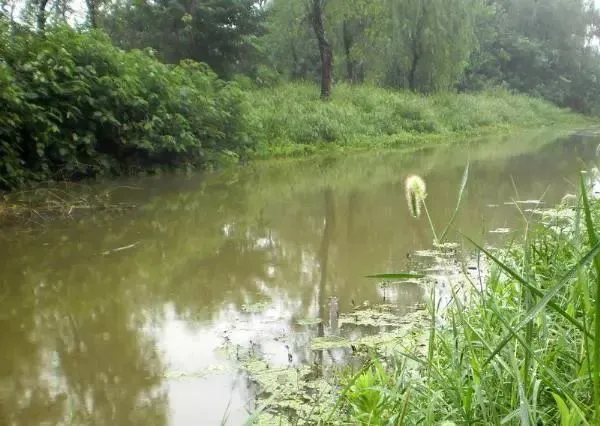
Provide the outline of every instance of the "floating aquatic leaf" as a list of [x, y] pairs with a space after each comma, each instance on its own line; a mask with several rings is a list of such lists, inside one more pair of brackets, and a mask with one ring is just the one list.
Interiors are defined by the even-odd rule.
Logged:
[[349, 348], [351, 345], [350, 341], [342, 337], [336, 336], [328, 336], [324, 337], [317, 337], [313, 339], [311, 346], [312, 350], [330, 349], [337, 348]]
[[299, 325], [308, 326], [320, 324], [323, 320], [321, 318], [313, 317], [308, 317], [306, 318], [300, 319], [295, 322]]
[[398, 273], [385, 273], [370, 275], [365, 276], [368, 278], [391, 279], [406, 279], [413, 278], [417, 279], [422, 278], [425, 276], [423, 274], [419, 273], [400, 272]]
[[521, 204], [541, 204], [544, 202], [541, 200], [513, 200], [515, 201], [505, 202], [503, 203], [506, 205]]
[[243, 304], [241, 308], [243, 312], [250, 313], [257, 313], [265, 311], [270, 305], [270, 303], [265, 301], [261, 301], [263, 302], [259, 302], [248, 304]]
[[414, 256], [423, 257], [434, 257], [438, 256], [442, 254], [440, 251], [434, 250], [418, 250], [414, 252], [413, 253]]
[[421, 281], [413, 280], [403, 280], [399, 281], [384, 281], [380, 283], [379, 284], [380, 287], [384, 288], [388, 288], [392, 286], [411, 285], [419, 285]]
[[457, 243], [455, 242], [435, 243], [434, 241], [433, 246], [439, 249], [456, 249], [460, 247], [461, 246]]
[[170, 379], [194, 379], [203, 378], [212, 375], [231, 372], [233, 369], [232, 367], [225, 365], [210, 365], [206, 367], [196, 371], [167, 371], [164, 375], [165, 378]]
[[501, 234], [508, 233], [510, 232], [510, 228], [497, 228], [493, 230], [488, 231], [490, 232], [488, 233], [494, 233]]

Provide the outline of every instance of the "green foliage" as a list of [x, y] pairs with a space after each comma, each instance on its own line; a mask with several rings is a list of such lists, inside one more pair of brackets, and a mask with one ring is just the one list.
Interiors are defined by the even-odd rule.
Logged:
[[[407, 0], [391, 2], [385, 0], [348, 2], [340, 0], [326, 2], [327, 34], [331, 34], [337, 74], [352, 82], [369, 81], [376, 84], [425, 92], [444, 90], [453, 86], [467, 64], [468, 57], [475, 45], [471, 12], [473, 2], [466, 0]], [[275, 0], [270, 6], [266, 35], [263, 39], [273, 65], [283, 74], [293, 78], [317, 79], [319, 67], [319, 54], [312, 30], [306, 3], [302, 0], [284, 1]]]
[[207, 66], [186, 60], [177, 66], [164, 65], [147, 52], [137, 51], [125, 52], [113, 46], [105, 35], [96, 32], [82, 33], [63, 27], [52, 28], [43, 38], [27, 32], [9, 36], [7, 26], [0, 28], [0, 38], [9, 42], [0, 44], [0, 98], [4, 107], [0, 119], [0, 186], [11, 188], [33, 181], [61, 178], [77, 178], [111, 172], [122, 172], [140, 167], [198, 165], [212, 161], [218, 153], [234, 151], [242, 154], [250, 146], [246, 129], [250, 127], [245, 114], [245, 97], [236, 84], [222, 82]]
[[[326, 21], [334, 56], [334, 79], [359, 82], [429, 93], [458, 89], [462, 91], [477, 91], [500, 86], [546, 99], [562, 107], [568, 107], [581, 112], [594, 114], [599, 111], [600, 85], [600, 55], [592, 39], [599, 34], [600, 14], [592, 3], [578, 0], [490, 0], [394, 0], [355, 1], [329, 0], [325, 8]], [[319, 53], [311, 26], [306, 2], [302, 0], [273, 0], [267, 8], [266, 34], [257, 41], [269, 58], [269, 62], [280, 74], [289, 78], [316, 81], [319, 76]]]
[[140, 2], [127, 0], [112, 3], [101, 17], [99, 25], [108, 33], [115, 44], [126, 49], [151, 47], [157, 51], [157, 56], [168, 63], [177, 63], [183, 59], [191, 59], [206, 63], [221, 76], [230, 75], [240, 68], [250, 71], [254, 69], [255, 64], [247, 64], [249, 60], [257, 61], [254, 39], [262, 33], [262, 13], [253, 0], [167, 0], [159, 2]]
[[264, 139], [260, 141], [259, 150], [264, 153], [275, 153], [289, 150], [300, 151], [311, 148], [320, 143], [333, 144], [340, 146], [378, 146], [407, 144], [479, 132], [487, 128], [538, 126], [563, 123], [583, 123], [582, 118], [553, 106], [549, 103], [524, 96], [514, 95], [502, 90], [487, 91], [479, 94], [438, 94], [425, 97], [408, 92], [395, 92], [366, 85], [362, 86], [337, 85], [329, 102], [321, 103], [315, 86], [311, 84], [294, 83], [254, 91], [252, 97], [253, 110], [260, 119]]
[[[600, 280], [599, 245], [596, 232], [600, 211], [598, 200], [587, 199], [588, 187], [581, 178], [581, 205], [563, 210], [547, 209], [541, 223], [529, 224], [522, 244], [490, 251], [476, 245], [491, 265], [491, 273], [484, 284], [472, 283], [471, 289], [453, 289], [454, 303], [444, 314], [443, 324], [431, 340], [428, 359], [418, 359], [409, 354], [400, 356], [398, 361], [411, 360], [418, 362], [421, 367], [418, 376], [398, 362], [399, 367], [378, 376], [378, 395], [387, 395], [387, 400], [377, 407], [377, 413], [389, 413], [403, 401], [407, 403], [405, 424], [436, 424], [450, 420], [458, 424], [597, 424], [600, 419]], [[345, 397], [351, 424], [359, 422], [373, 412], [372, 404], [364, 404], [365, 397], [372, 394], [372, 386], [364, 387], [360, 393], [347, 393]], [[472, 302], [466, 307], [454, 293], [465, 290], [473, 295]], [[376, 424], [396, 424], [389, 414]]]
[[392, 397], [386, 388], [394, 385], [393, 380], [393, 376], [388, 375], [380, 362], [375, 360], [372, 366], [364, 371], [356, 377], [346, 392], [346, 396], [349, 403], [350, 415], [357, 424], [373, 424], [377, 425], [382, 424], [384, 419], [389, 417], [393, 414], [391, 410], [395, 405]]
[[547, 99], [561, 106], [567, 106], [584, 113], [596, 113], [598, 109], [598, 97], [600, 93], [600, 56], [590, 39], [598, 30], [598, 10], [590, 3], [577, 0], [547, 0], [543, 2], [532, 0], [494, 0], [478, 11], [476, 31], [480, 46], [479, 50], [472, 55], [469, 65], [459, 87], [468, 90], [478, 90], [491, 85], [501, 85]]

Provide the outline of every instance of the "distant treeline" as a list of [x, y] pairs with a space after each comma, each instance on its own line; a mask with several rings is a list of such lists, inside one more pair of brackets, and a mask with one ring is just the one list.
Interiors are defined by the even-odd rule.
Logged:
[[[523, 99], [514, 102], [515, 111], [509, 112], [506, 91], [520, 91], [584, 113], [596, 114], [600, 100], [600, 58], [594, 44], [599, 13], [587, 2], [576, 0], [395, 0], [281, 0], [261, 1], [241, 0], [87, 1], [86, 22], [74, 24], [70, 0], [29, 0], [21, 4], [14, 0], [0, 0], [0, 188], [14, 188], [49, 179], [74, 179], [103, 174], [120, 174], [161, 167], [195, 167], [247, 155], [270, 144], [332, 142], [344, 143], [404, 133], [421, 134], [468, 131], [489, 125], [523, 124], [519, 117], [530, 117], [533, 125], [544, 113], [549, 117], [557, 111]], [[305, 83], [326, 78], [333, 79], [332, 103], [321, 105]], [[466, 92], [486, 90], [487, 94], [475, 101], [437, 96], [422, 102], [407, 93]], [[488, 89], [504, 88], [495, 105]], [[381, 89], [351, 90], [358, 83]], [[383, 89], [401, 89], [402, 93], [393, 94]], [[461, 105], [460, 114], [452, 110], [451, 105]], [[489, 105], [493, 113], [478, 110]]]

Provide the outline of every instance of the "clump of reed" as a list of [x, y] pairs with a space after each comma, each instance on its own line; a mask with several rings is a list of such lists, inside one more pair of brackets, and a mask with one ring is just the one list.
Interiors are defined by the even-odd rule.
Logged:
[[9, 192], [0, 195], [0, 226], [37, 225], [43, 225], [56, 219], [70, 219], [80, 217], [87, 213], [102, 211], [120, 212], [133, 206], [127, 203], [117, 203], [112, 200], [112, 189], [102, 191], [93, 189], [84, 185], [65, 183], [66, 189], [61, 189], [60, 185], [51, 187]]

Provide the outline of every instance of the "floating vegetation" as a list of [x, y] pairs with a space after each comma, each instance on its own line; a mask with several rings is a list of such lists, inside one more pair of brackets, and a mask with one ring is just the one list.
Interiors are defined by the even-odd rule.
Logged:
[[[406, 313], [405, 307], [392, 303], [370, 303], [366, 301], [349, 312], [341, 312], [334, 317], [338, 328], [330, 324], [324, 331], [326, 335], [310, 336], [311, 330], [305, 331], [313, 358], [300, 365], [277, 365], [261, 358], [261, 354], [248, 351], [247, 358], [236, 356], [242, 363], [249, 380], [257, 385], [258, 404], [260, 408], [254, 417], [252, 424], [318, 424], [331, 413], [343, 385], [335, 380], [343, 380], [345, 376], [330, 370], [331, 376], [323, 372], [328, 369], [349, 368], [357, 362], [361, 363], [376, 353], [384, 359], [408, 353], [415, 358], [407, 361], [404, 367], [419, 375], [419, 364], [416, 360], [427, 356], [429, 331], [431, 327], [431, 314], [422, 306], [413, 305], [413, 312]], [[378, 286], [385, 288], [393, 286], [414, 285], [430, 290], [446, 306], [453, 293], [466, 302], [467, 294], [474, 287], [469, 280], [477, 281], [486, 269], [484, 265], [471, 259], [467, 266], [457, 260], [460, 244], [447, 241], [430, 250], [424, 250], [418, 253], [423, 261], [418, 261], [420, 272], [405, 272], [378, 274], [370, 276], [379, 279]], [[308, 317], [295, 320], [298, 325], [307, 326], [322, 324], [321, 318]], [[330, 357], [331, 365], [322, 362], [325, 354]], [[334, 418], [332, 424], [341, 419]], [[265, 307], [263, 302], [257, 305]], [[443, 320], [439, 325], [444, 326]]]
[[510, 228], [495, 228], [497, 229], [490, 230], [489, 233], [498, 234], [503, 234], [510, 233]]
[[542, 223], [547, 223], [550, 221], [566, 221], [570, 222], [574, 220], [575, 216], [575, 211], [569, 208], [549, 208], [545, 209], [528, 209], [524, 211], [536, 215], [540, 216]]
[[414, 252], [413, 251], [413, 255], [419, 257], [435, 257], [443, 254], [441, 253], [443, 252], [436, 250], [418, 250]]
[[350, 324], [364, 326], [387, 327], [398, 326], [406, 324], [406, 320], [401, 316], [394, 312], [395, 307], [389, 304], [384, 304], [380, 305], [375, 305], [367, 309], [359, 309], [349, 313], [344, 313], [339, 316], [339, 325]]
[[232, 366], [224, 365], [210, 365], [199, 370], [186, 372], [184, 371], [168, 371], [164, 374], [164, 378], [169, 379], [195, 379], [204, 378], [209, 376], [230, 373], [236, 369]]
[[241, 308], [242, 312], [249, 313], [258, 313], [263, 312], [268, 309], [271, 303], [267, 301], [263, 301], [259, 302], [251, 303], [247, 304], [243, 304]]
[[455, 250], [459, 248], [460, 246], [459, 244], [454, 242], [450, 242], [440, 243], [434, 242], [433, 245], [435, 248], [443, 250]]
[[317, 337], [312, 340], [311, 347], [312, 350], [319, 350], [339, 348], [350, 348], [351, 344], [349, 340], [343, 337], [337, 336], [326, 336], [322, 337]]
[[378, 284], [380, 288], [389, 288], [394, 286], [413, 285], [418, 285], [422, 282], [415, 280], [400, 280], [396, 281], [383, 281]]
[[306, 317], [308, 318], [303, 318], [296, 321], [297, 325], [308, 326], [317, 325], [321, 323], [323, 319], [316, 317]]
[[336, 399], [334, 396], [337, 390], [335, 384], [331, 383], [315, 371], [315, 366], [272, 368], [267, 362], [257, 359], [253, 359], [244, 363], [243, 367], [253, 382], [257, 384], [261, 392], [261, 400], [264, 406], [261, 412], [253, 419], [252, 424], [288, 424], [285, 413], [297, 420], [293, 424], [318, 424], [320, 419], [334, 409]]
[[113, 192], [121, 188], [133, 189], [128, 187], [116, 187], [102, 191], [80, 184], [68, 183], [48, 188], [40, 188], [7, 193], [0, 193], [0, 226], [27, 225], [44, 225], [53, 220], [60, 219], [72, 219], [100, 211], [114, 213], [119, 213], [134, 208], [133, 204], [113, 201]]
[[535, 200], [531, 199], [533, 200], [515, 200], [507, 202], [504, 202], [504, 205], [525, 204], [534, 204], [536, 205], [545, 203], [541, 200]]

